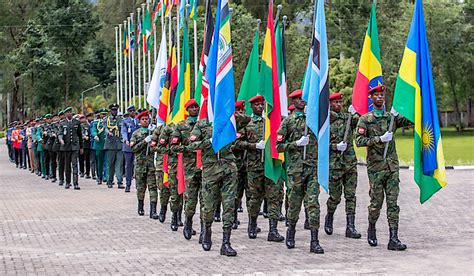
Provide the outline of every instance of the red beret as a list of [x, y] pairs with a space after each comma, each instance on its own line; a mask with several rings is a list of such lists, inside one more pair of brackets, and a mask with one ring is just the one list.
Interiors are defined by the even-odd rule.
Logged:
[[194, 105], [199, 106], [195, 99], [191, 99], [187, 101], [185, 105], [186, 110], [187, 108]]
[[329, 100], [338, 100], [343, 98], [344, 94], [340, 92], [334, 92], [336, 93], [331, 93], [329, 97]]
[[295, 106], [294, 105], [290, 105], [288, 108], [289, 111], [291, 111], [295, 110]]
[[141, 112], [137, 115], [138, 120], [139, 118], [139, 121], [142, 117], [150, 115], [148, 114], [150, 113], [146, 110]]
[[374, 92], [385, 92], [386, 88], [386, 86], [384, 85], [379, 85], [372, 88], [369, 88], [369, 89], [368, 93], [370, 94]]
[[256, 95], [258, 96], [255, 96], [249, 99], [248, 102], [251, 103], [258, 101], [264, 101], [264, 97], [260, 95]]
[[243, 100], [239, 100], [241, 101], [236, 101], [235, 103], [235, 107], [238, 108], [243, 108], [245, 103], [245, 101]]
[[294, 91], [289, 95], [289, 98], [294, 98], [303, 96], [302, 95], [302, 91], [303, 90], [299, 89]]

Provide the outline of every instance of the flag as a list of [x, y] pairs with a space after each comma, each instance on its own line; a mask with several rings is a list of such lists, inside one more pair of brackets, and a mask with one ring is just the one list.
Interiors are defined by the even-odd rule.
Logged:
[[326, 27], [324, 9], [324, 0], [318, 0], [315, 6], [315, 13], [316, 19], [314, 25], [314, 34], [310, 54], [310, 62], [306, 73], [303, 94], [303, 99], [307, 102], [306, 113], [306, 123], [309, 129], [316, 135], [318, 144], [318, 164], [317, 168], [318, 182], [328, 192], [329, 170], [329, 136], [330, 132], [329, 117], [329, 98], [328, 57], [327, 44]]
[[142, 44], [141, 39], [142, 41], [141, 37], [143, 36], [142, 31], [142, 23], [140, 13], [138, 13], [137, 22], [137, 30], [138, 40], [137, 42], [139, 46]]
[[362, 115], [372, 110], [373, 106], [368, 94], [369, 89], [383, 84], [382, 71], [379, 41], [378, 38], [378, 31], [377, 27], [375, 3], [372, 3], [372, 7], [367, 30], [365, 37], [363, 46], [358, 70], [356, 75], [356, 79], [353, 88], [352, 101], [352, 105], [358, 114]]
[[135, 48], [135, 28], [133, 22], [133, 20], [132, 20], [129, 25], [130, 42], [130, 50], [133, 52]]
[[165, 15], [166, 17], [171, 16], [171, 12], [173, 7], [173, 0], [164, 0], [165, 2]]
[[253, 44], [248, 63], [243, 77], [238, 96], [237, 100], [244, 100], [246, 103], [245, 108], [248, 115], [252, 114], [253, 112], [249, 103], [247, 101], [258, 93], [258, 87], [255, 86], [255, 83], [259, 83], [259, 68], [258, 70], [259, 62], [259, 31], [257, 27], [254, 35]]
[[167, 51], [166, 46], [167, 48], [166, 41], [167, 41], [166, 34], [166, 28], [163, 28], [162, 37], [159, 50], [157, 61], [155, 62], [155, 66], [147, 95], [147, 102], [152, 106], [157, 109], [157, 114], [159, 114], [160, 104], [160, 99], [165, 81], [167, 69]]
[[124, 46], [123, 53], [125, 57], [128, 57], [129, 49], [129, 42], [128, 33], [125, 27], [124, 28], [123, 36], [124, 38]]
[[190, 58], [189, 39], [188, 28], [186, 20], [184, 22], [183, 43], [182, 54], [177, 91], [174, 102], [171, 115], [171, 121], [175, 124], [187, 118], [188, 114], [184, 106], [186, 102], [190, 99], [190, 87], [191, 83], [190, 76]]
[[414, 178], [420, 190], [420, 202], [424, 203], [433, 195], [447, 184], [444, 158], [440, 130], [432, 70], [422, 4], [422, 1], [418, 0], [416, 2], [410, 30], [396, 82], [393, 104], [394, 109], [406, 118], [413, 122], [415, 126], [414, 139]]
[[211, 6], [208, 4], [207, 6], [204, 32], [205, 34], [201, 56], [200, 61], [195, 93], [194, 92], [194, 97], [200, 106], [200, 110], [199, 119], [207, 119], [209, 85], [205, 75], [212, 38], [214, 31], [214, 21], [211, 10]]
[[286, 50], [284, 32], [284, 26], [282, 29], [281, 24], [279, 20], [276, 25], [275, 32], [276, 53], [277, 57], [278, 67], [279, 89], [280, 97], [281, 115], [287, 118], [288, 114], [288, 94], [287, 90], [286, 69]]
[[214, 32], [209, 55], [208, 66], [206, 70], [206, 77], [209, 82], [209, 93], [208, 116], [209, 120], [213, 125], [212, 142], [212, 146], [216, 154], [221, 148], [236, 140], [236, 123], [234, 115], [235, 109], [234, 83], [232, 58], [231, 35], [229, 5], [228, 0], [219, 0], [216, 15], [216, 20]]
[[278, 62], [276, 52], [275, 32], [273, 18], [273, 1], [269, 0], [267, 26], [262, 56], [262, 60], [260, 72], [260, 94], [264, 96], [266, 101], [265, 131], [264, 136], [266, 142], [264, 158], [264, 168], [265, 176], [276, 183], [280, 179], [282, 172], [282, 167], [283, 155], [278, 152], [276, 148], [277, 134], [278, 129], [281, 123], [281, 111], [280, 96], [278, 74]]
[[161, 96], [160, 97], [160, 104], [158, 110], [158, 120], [159, 122], [168, 124], [171, 123], [171, 110], [173, 106], [178, 80], [176, 49], [175, 39], [174, 32], [172, 32], [172, 38], [170, 47], [170, 51], [168, 59], [167, 66], [166, 74]]
[[156, 25], [158, 24], [158, 19], [161, 13], [162, 6], [160, 1], [159, 0], [155, 2], [154, 5], [153, 11], [151, 17], [151, 22], [153, 22], [153, 29], [156, 29]]
[[190, 14], [190, 18], [193, 20], [197, 20], [197, 10], [198, 0], [189, 0], [191, 1]]
[[143, 19], [143, 50], [146, 55], [147, 50], [152, 47], [153, 43], [152, 37], [151, 20], [150, 13], [148, 9], [145, 10], [145, 15]]

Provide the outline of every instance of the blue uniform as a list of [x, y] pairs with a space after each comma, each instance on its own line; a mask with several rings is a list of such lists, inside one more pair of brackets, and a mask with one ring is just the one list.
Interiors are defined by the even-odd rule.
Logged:
[[134, 154], [131, 148], [127, 144], [130, 140], [134, 131], [140, 128], [137, 119], [129, 117], [122, 120], [121, 130], [122, 144], [122, 150], [125, 156], [125, 164], [126, 186], [130, 188], [134, 169]]

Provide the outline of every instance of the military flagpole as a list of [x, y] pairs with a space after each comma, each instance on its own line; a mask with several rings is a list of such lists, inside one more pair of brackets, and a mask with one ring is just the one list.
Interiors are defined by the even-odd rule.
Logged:
[[137, 47], [137, 51], [138, 55], [137, 58], [138, 66], [137, 64], [138, 78], [137, 82], [138, 84], [138, 107], [141, 108], [141, 97], [143, 90], [142, 92], [141, 85], [141, 50], [140, 46], [141, 38], [141, 32], [142, 26], [140, 21], [139, 20], [141, 13], [141, 8], [137, 8], [137, 28], [140, 24], [140, 30], [141, 31], [136, 34]]
[[116, 68], [116, 101], [120, 106], [119, 92], [120, 94], [120, 86], [119, 67], [119, 57], [118, 53], [119, 49], [118, 40], [118, 26], [115, 26], [115, 50]]
[[[124, 88], [123, 92], [122, 97], [124, 104], [125, 108], [128, 104], [127, 98], [128, 88], [128, 48], [127, 50], [127, 55], [124, 54]], [[124, 28], [125, 32], [127, 29], [127, 22], [125, 19], [123, 23]], [[127, 38], [125, 37], [124, 37], [125, 39]], [[125, 47], [127, 46], [126, 44]]]
[[[135, 30], [133, 22], [134, 22], [134, 13], [130, 13], [131, 22], [132, 32], [133, 32], [135, 37], [132, 46], [133, 44], [133, 49], [131, 46], [131, 51], [132, 69], [132, 94], [133, 104], [137, 104], [134, 102], [136, 101], [135, 96], [136, 96], [135, 81], [135, 56], [134, 52], [135, 52], [136, 41], [136, 37]], [[130, 41], [131, 43], [133, 42], [131, 41]]]
[[117, 99], [121, 106], [121, 110], [123, 111], [124, 110], [123, 101], [123, 58], [122, 53], [123, 55], [122, 48], [122, 24], [119, 24], [119, 71], [118, 71], [120, 83], [120, 89], [118, 99]]
[[[143, 73], [143, 95], [145, 99], [146, 97], [146, 73], [146, 51], [144, 51], [146, 42], [143, 38], [143, 34], [142, 36], [142, 47], [143, 53], [142, 57]], [[144, 22], [145, 18], [145, 4], [141, 4], [141, 9], [142, 15], [141, 13], [142, 22]], [[144, 103], [142, 107], [142, 101], [140, 101], [139, 106], [141, 108], [145, 106], [145, 104]], [[144, 24], [143, 23], [141, 28], [144, 28]]]
[[128, 104], [130, 105], [132, 101], [132, 72], [132, 60], [131, 47], [131, 35], [130, 31], [131, 25], [131, 18], [129, 17], [127, 18], [128, 22], [128, 28], [127, 33], [129, 41], [128, 66], [128, 74], [129, 72], [128, 81], [128, 95], [127, 100], [128, 98]]

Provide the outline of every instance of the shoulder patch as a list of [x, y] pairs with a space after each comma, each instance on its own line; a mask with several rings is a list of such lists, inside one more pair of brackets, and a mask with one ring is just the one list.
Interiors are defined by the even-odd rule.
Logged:
[[166, 143], [166, 140], [163, 138], [161, 138], [159, 142], [160, 142], [161, 146], [162, 145]]
[[171, 144], [172, 143], [173, 144], [177, 144], [179, 139], [177, 138], [179, 137], [173, 137], [172, 140]]
[[284, 136], [285, 135], [280, 134], [278, 134], [277, 139], [277, 141], [281, 142], [282, 140], [283, 142]]
[[362, 135], [364, 135], [366, 130], [363, 128], [359, 127], [358, 129], [358, 133]]
[[191, 135], [189, 139], [191, 141], [195, 141], [197, 138], [197, 136], [195, 135]]

